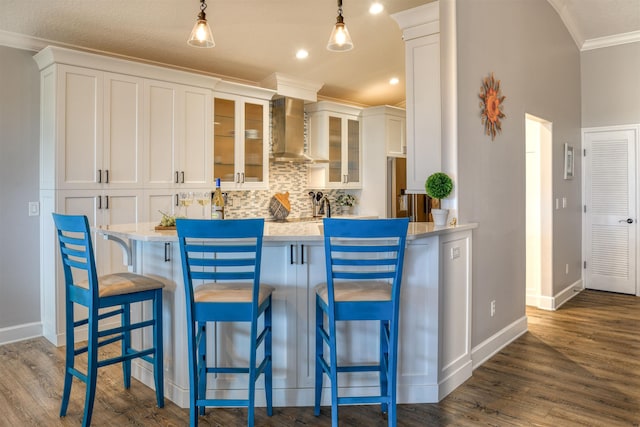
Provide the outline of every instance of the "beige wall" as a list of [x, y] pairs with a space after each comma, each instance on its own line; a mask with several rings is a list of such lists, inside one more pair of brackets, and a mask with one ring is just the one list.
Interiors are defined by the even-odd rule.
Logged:
[[582, 52], [581, 57], [582, 92], [582, 127], [591, 127], [640, 123], [640, 42], [632, 43]]
[[39, 73], [31, 52], [0, 46], [0, 223], [2, 227], [0, 251], [0, 342], [11, 334], [4, 329], [40, 321], [39, 246], [39, 217], [28, 217], [28, 202], [39, 200]]
[[[458, 183], [459, 217], [464, 222], [479, 222], [479, 227], [474, 234], [473, 261], [473, 328], [472, 345], [476, 346], [525, 315], [525, 112], [553, 122], [553, 197], [568, 197], [569, 208], [554, 212], [553, 259], [553, 289], [542, 289], [544, 296], [553, 296], [580, 278], [581, 246], [580, 180], [563, 181], [563, 143], [568, 142], [580, 150], [580, 78], [579, 51], [556, 12], [545, 0], [457, 0], [458, 72]], [[481, 123], [478, 93], [483, 79], [493, 71], [500, 81], [505, 100], [502, 133], [493, 141], [484, 135]], [[490, 303], [496, 299], [496, 316], [490, 317]], [[576, 160], [576, 177], [581, 175], [580, 160]], [[570, 266], [570, 274], [565, 276], [564, 267], [567, 262]]]

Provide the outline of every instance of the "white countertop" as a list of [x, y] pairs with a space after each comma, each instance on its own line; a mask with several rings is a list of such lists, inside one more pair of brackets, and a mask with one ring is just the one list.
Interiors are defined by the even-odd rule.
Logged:
[[[322, 220], [315, 221], [293, 222], [265, 222], [264, 235], [264, 242], [293, 241], [322, 241], [321, 225]], [[130, 224], [119, 224], [96, 227], [97, 233], [131, 240], [165, 242], [177, 240], [176, 230], [155, 230], [156, 223], [134, 223]], [[409, 241], [421, 238], [477, 228], [477, 223], [461, 224], [454, 226], [436, 226], [430, 222], [409, 222], [407, 240]]]

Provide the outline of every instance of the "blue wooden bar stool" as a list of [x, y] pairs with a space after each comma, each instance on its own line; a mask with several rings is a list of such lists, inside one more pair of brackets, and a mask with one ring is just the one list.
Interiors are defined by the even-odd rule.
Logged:
[[[129, 389], [131, 381], [131, 359], [140, 358], [153, 364], [157, 404], [161, 409], [164, 405], [163, 353], [162, 336], [162, 295], [163, 283], [148, 277], [132, 273], [119, 273], [98, 277], [96, 267], [88, 220], [86, 216], [78, 215], [63, 215], [54, 213], [53, 217], [56, 227], [65, 279], [66, 341], [66, 358], [64, 388], [60, 413], [61, 417], [66, 415], [73, 377], [86, 383], [86, 394], [82, 426], [90, 426], [95, 394], [98, 368], [116, 363], [122, 363], [123, 369], [124, 387]], [[131, 331], [145, 327], [153, 327], [153, 347], [141, 350], [131, 348]], [[153, 313], [152, 319], [134, 323], [130, 322], [130, 304], [145, 301], [152, 301]], [[121, 341], [122, 350], [120, 355], [108, 359], [98, 360], [98, 350], [101, 346]], [[87, 325], [88, 340], [86, 346], [75, 348], [75, 328]], [[99, 330], [98, 321], [120, 315], [120, 326]], [[74, 367], [75, 357], [87, 352], [87, 372], [83, 373]], [[87, 307], [88, 315], [87, 319], [75, 320], [74, 311], [74, 303]], [[113, 307], [117, 308], [106, 312], [100, 310]]]
[[[260, 274], [264, 219], [206, 220], [178, 219], [176, 224], [182, 262], [186, 300], [190, 389], [190, 426], [198, 426], [198, 415], [203, 415], [206, 406], [244, 406], [248, 408], [248, 426], [254, 426], [255, 387], [257, 379], [263, 373], [268, 416], [272, 416], [272, 328], [271, 295], [275, 288], [260, 284]], [[207, 355], [206, 331], [208, 322], [250, 322], [250, 348], [247, 366], [215, 366], [216, 355]], [[235, 374], [248, 374], [248, 395], [246, 399], [206, 398], [207, 373]], [[261, 361], [257, 362], [257, 350], [262, 343], [264, 354]], [[258, 331], [258, 319], [263, 316], [263, 327]]]
[[[338, 404], [363, 404], [380, 403], [382, 412], [387, 412], [388, 426], [396, 426], [396, 389], [399, 306], [408, 218], [392, 219], [330, 219], [324, 218], [324, 242], [326, 262], [327, 283], [316, 286], [316, 358], [315, 381], [315, 415], [319, 416], [324, 373], [326, 373], [331, 383], [332, 426], [338, 427]], [[337, 365], [336, 321], [372, 320], [380, 322], [380, 342], [378, 363], [374, 365]], [[338, 372], [368, 372], [379, 372], [380, 396], [338, 397]], [[325, 345], [329, 350], [329, 361], [325, 357]]]

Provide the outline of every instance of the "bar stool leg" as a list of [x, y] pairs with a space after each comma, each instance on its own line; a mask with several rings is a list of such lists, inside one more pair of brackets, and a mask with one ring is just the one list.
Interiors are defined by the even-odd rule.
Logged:
[[[207, 337], [206, 336], [207, 331], [206, 322], [198, 322], [198, 329], [200, 336], [200, 340], [198, 346], [198, 355], [196, 368], [197, 372], [197, 380], [198, 378], [196, 401], [202, 399], [206, 399], [207, 369], [206, 346]], [[205, 415], [205, 406], [199, 406], [199, 415]], [[196, 334], [196, 339], [198, 338], [198, 334]]]
[[153, 303], [153, 317], [154, 321], [153, 330], [153, 345], [155, 349], [154, 358], [154, 371], [157, 404], [158, 408], [164, 408], [164, 379], [163, 336], [162, 311], [162, 290], [160, 289], [155, 292]]
[[316, 320], [315, 339], [315, 398], [314, 415], [319, 417], [320, 413], [321, 397], [322, 393], [323, 377], [323, 370], [319, 360], [324, 356], [324, 349], [323, 340], [320, 331], [324, 326], [324, 317], [323, 312], [319, 305], [318, 300], [319, 297], [316, 296], [316, 311], [315, 316]]
[[[388, 379], [389, 365], [388, 332], [388, 321], [380, 321], [380, 354], [379, 356], [380, 370], [379, 374], [380, 378], [380, 386], [381, 396], [388, 397]], [[388, 404], [384, 401], [381, 405], [381, 412], [386, 413], [388, 409]]]
[[60, 411], [60, 417], [66, 416], [70, 395], [73, 377], [69, 371], [74, 368], [74, 362], [75, 358], [74, 353], [74, 328], [73, 305], [68, 299], [66, 302], [66, 348], [65, 376], [62, 400]]
[[86, 387], [85, 407], [83, 419], [83, 427], [90, 426], [95, 396], [97, 378], [98, 358], [98, 327], [97, 322], [98, 312], [94, 313], [90, 313], [88, 327], [88, 341]]
[[[130, 304], [126, 303], [121, 306], [123, 311], [121, 315], [121, 324], [124, 329], [122, 338], [121, 351], [123, 358], [127, 353], [131, 347], [131, 333], [129, 329], [130, 321]], [[131, 360], [124, 360], [122, 363], [124, 387], [126, 389], [130, 389], [131, 379]]]
[[273, 416], [272, 387], [272, 315], [271, 296], [269, 296], [269, 304], [264, 313], [264, 325], [267, 332], [265, 339], [265, 355], [268, 360], [265, 370], [265, 386], [267, 409], [267, 416]]

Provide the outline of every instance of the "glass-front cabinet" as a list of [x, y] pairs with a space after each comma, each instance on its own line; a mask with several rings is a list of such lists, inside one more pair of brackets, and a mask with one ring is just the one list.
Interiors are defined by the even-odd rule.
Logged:
[[361, 141], [360, 109], [354, 107], [322, 101], [306, 107], [309, 115], [309, 154], [316, 159], [328, 160], [328, 162], [319, 162], [309, 166], [309, 186], [315, 188], [362, 188], [362, 173], [361, 160], [362, 156]]
[[[237, 93], [215, 91], [214, 97], [214, 148], [213, 161], [214, 178], [220, 178], [223, 190], [258, 189], [268, 189], [269, 111], [269, 101], [274, 91], [240, 85], [225, 83], [224, 87]], [[241, 94], [248, 91], [255, 95], [261, 95], [263, 99]]]

